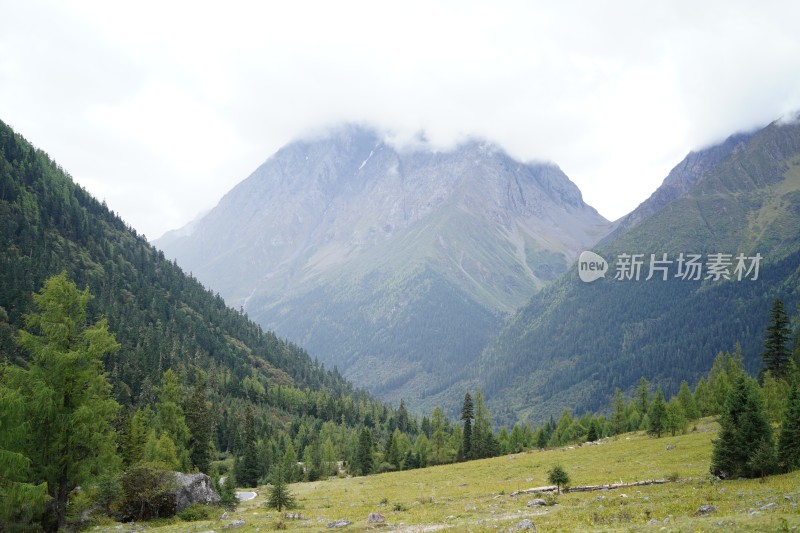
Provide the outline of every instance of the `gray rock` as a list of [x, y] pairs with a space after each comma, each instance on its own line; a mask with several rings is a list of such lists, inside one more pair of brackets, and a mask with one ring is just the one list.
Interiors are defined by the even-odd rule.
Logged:
[[326, 527], [329, 528], [340, 528], [349, 526], [352, 522], [347, 520], [341, 519], [327, 524]]
[[175, 478], [178, 486], [175, 493], [176, 501], [176, 513], [180, 512], [186, 508], [196, 503], [217, 505], [220, 501], [220, 497], [214, 488], [210, 477], [202, 473], [192, 474], [184, 474], [176, 471]]
[[777, 503], [773, 503], [775, 502], [761, 506], [759, 509], [759, 510], [764, 511], [773, 510], [777, 507]]
[[379, 513], [377, 513], [373, 512], [368, 515], [367, 519], [367, 523], [384, 523], [385, 521], [385, 516]]
[[716, 512], [716, 510], [714, 506], [706, 504], [699, 507], [695, 514], [695, 516], [704, 515]]
[[242, 526], [245, 525], [245, 521], [241, 519], [238, 519], [231, 522], [224, 527], [225, 529], [232, 528], [237, 528]]
[[513, 526], [509, 531], [517, 531], [536, 530], [536, 526], [530, 519], [525, 519]]
[[543, 506], [547, 506], [547, 502], [543, 499], [539, 498], [532, 500], [527, 503], [527, 507]]

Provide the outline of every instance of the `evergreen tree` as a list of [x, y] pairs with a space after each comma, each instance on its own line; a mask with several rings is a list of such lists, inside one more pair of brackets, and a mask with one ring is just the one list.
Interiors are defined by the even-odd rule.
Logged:
[[144, 458], [145, 447], [147, 443], [149, 433], [147, 425], [146, 416], [140, 407], [128, 421], [128, 430], [123, 442], [122, 451], [123, 453], [122, 458], [125, 466], [130, 466], [142, 461]]
[[592, 442], [597, 441], [600, 437], [600, 429], [597, 420], [593, 418], [590, 423], [589, 429], [587, 435], [587, 442]]
[[115, 472], [121, 466], [116, 451], [116, 437], [112, 424], [120, 407], [111, 397], [111, 389], [103, 371], [103, 357], [120, 349], [104, 318], [90, 325], [85, 311], [91, 297], [88, 290], [80, 291], [63, 273], [48, 279], [39, 293], [32, 295], [38, 312], [24, 316], [27, 329], [19, 331], [18, 342], [33, 358], [29, 370], [15, 368], [16, 381], [25, 401], [26, 418], [34, 421], [28, 433], [28, 451], [34, 479], [46, 482], [52, 501], [53, 519], [59, 528], [65, 524], [69, 493], [78, 486], [87, 486], [101, 474]]
[[650, 407], [648, 415], [649, 419], [649, 424], [648, 433], [657, 437], [660, 438], [665, 428], [666, 407], [661, 387], [657, 389], [656, 395]]
[[698, 410], [699, 416], [709, 416], [713, 411], [711, 396], [708, 385], [705, 379], [702, 376], [695, 387], [694, 396], [694, 400]]
[[710, 473], [723, 478], [754, 477], [765, 474], [771, 466], [764, 461], [775, 453], [772, 438], [772, 429], [763, 406], [763, 402], [757, 387], [753, 380], [742, 373], [737, 378], [732, 385], [722, 414], [719, 421], [720, 427], [718, 438], [713, 441], [713, 449]]
[[472, 399], [470, 393], [466, 392], [461, 412], [461, 418], [464, 422], [463, 435], [463, 441], [460, 453], [461, 460], [468, 460], [473, 458], [472, 427], [472, 420], [474, 417], [474, 408]]
[[473, 458], [480, 458], [493, 457], [499, 455], [499, 444], [495, 436], [492, 431], [492, 425], [491, 416], [485, 403], [481, 390], [477, 389], [474, 404], [474, 424], [472, 430], [472, 454]]
[[233, 510], [237, 507], [239, 500], [236, 494], [236, 481], [234, 469], [230, 469], [226, 474], [222, 483], [218, 490], [220, 497], [220, 505], [229, 510]]
[[156, 404], [156, 420], [157, 436], [160, 437], [166, 433], [174, 444], [178, 461], [178, 468], [185, 473], [191, 470], [191, 461], [188, 448], [190, 433], [183, 408], [181, 389], [179, 378], [171, 368], [163, 373], [158, 400]]
[[437, 406], [433, 410], [431, 418], [431, 425], [433, 449], [433, 462], [437, 464], [445, 462], [446, 458], [445, 450], [447, 439], [445, 431], [446, 431], [447, 421], [441, 408]]
[[636, 392], [636, 407], [642, 417], [648, 413], [650, 402], [649, 396], [650, 394], [650, 385], [647, 379], [643, 375], [640, 379]]
[[295, 498], [288, 489], [287, 476], [283, 465], [278, 465], [274, 470], [269, 491], [267, 506], [276, 509], [279, 513], [284, 509], [292, 509], [295, 505]]
[[788, 401], [788, 405], [782, 422], [778, 445], [777, 458], [783, 469], [790, 471], [800, 468], [800, 387], [797, 382], [794, 382], [791, 388]]
[[241, 459], [237, 465], [238, 467], [235, 473], [237, 481], [241, 486], [248, 487], [256, 487], [263, 472], [258, 455], [254, 412], [252, 407], [248, 406], [245, 415], [243, 437], [243, 454]]
[[675, 436], [677, 432], [684, 433], [688, 422], [682, 405], [677, 397], [673, 397], [666, 405], [664, 417], [664, 430], [669, 431], [672, 436]]
[[620, 388], [616, 388], [614, 394], [612, 407], [613, 409], [611, 422], [613, 434], [620, 434], [627, 431], [627, 418], [625, 412], [625, 404], [622, 392], [621, 392]]
[[677, 398], [682, 408], [687, 421], [692, 422], [696, 420], [700, 417], [700, 413], [693, 395], [686, 380], [683, 380], [680, 385]]
[[206, 398], [206, 389], [205, 382], [198, 376], [193, 393], [186, 403], [185, 408], [186, 423], [189, 430], [189, 444], [191, 464], [201, 472], [208, 473], [211, 461], [213, 424], [211, 418], [211, 404]]
[[3, 384], [6, 371], [4, 363], [0, 363], [0, 525], [0, 532], [5, 527], [10, 531], [34, 530], [33, 522], [37, 520], [43, 509], [48, 487], [44, 482], [35, 485], [32, 480], [29, 458], [23, 453], [28, 429], [25, 419], [25, 406], [24, 399], [18, 391], [8, 388]]
[[568, 474], [563, 468], [560, 464], [556, 464], [549, 470], [548, 474], [548, 478], [549, 482], [557, 486], [557, 490], [559, 494], [562, 487], [567, 488], [570, 483], [570, 479]]
[[789, 347], [789, 341], [792, 332], [789, 326], [789, 318], [780, 299], [776, 299], [773, 304], [770, 314], [770, 321], [765, 333], [764, 346], [762, 353], [763, 370], [769, 370], [775, 378], [785, 378], [787, 375], [788, 365], [791, 355]]
[[357, 450], [354, 460], [354, 469], [356, 475], [367, 475], [371, 473], [373, 466], [372, 447], [373, 443], [372, 439], [372, 435], [368, 428], [364, 427], [359, 434]]

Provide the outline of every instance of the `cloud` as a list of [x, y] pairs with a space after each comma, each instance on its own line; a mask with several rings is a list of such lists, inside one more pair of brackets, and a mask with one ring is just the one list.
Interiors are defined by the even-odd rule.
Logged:
[[800, 46], [794, 21], [800, 20], [800, 4], [793, 2], [675, 2], [655, 5], [629, 1], [599, 3], [461, 2], [405, 2], [398, 4], [366, 2], [144, 2], [122, 4], [94, 0], [71, 3], [11, 3], [0, 20], [0, 117], [46, 151], [134, 226], [152, 238], [191, 219], [198, 211], [206, 209], [285, 143], [304, 134], [344, 121], [369, 123], [409, 140], [423, 131], [431, 144], [445, 148], [468, 136], [482, 136], [523, 160], [555, 161], [580, 187], [586, 200], [609, 218], [621, 216], [645, 199], [688, 151], [720, 140], [731, 133], [761, 125], [800, 108]]

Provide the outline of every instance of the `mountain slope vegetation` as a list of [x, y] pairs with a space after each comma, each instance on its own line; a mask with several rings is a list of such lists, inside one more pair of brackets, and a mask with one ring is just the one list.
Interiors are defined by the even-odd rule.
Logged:
[[[483, 354], [478, 380], [501, 418], [519, 416], [541, 421], [567, 407], [578, 412], [609, 404], [609, 386], [631, 391], [640, 375], [650, 376], [668, 392], [675, 392], [681, 380], [696, 381], [700, 369], [707, 368], [715, 354], [731, 348], [731, 342], [739, 341], [748, 371], [758, 370], [765, 322], [772, 300], [782, 298], [791, 310], [800, 300], [800, 123], [775, 122], [760, 131], [732, 138], [721, 148], [690, 155], [665, 182], [665, 187], [679, 189], [668, 201], [643, 203], [641, 217], [628, 217], [628, 228], [594, 249], [610, 263], [605, 277], [589, 284], [579, 281], [577, 266], [538, 294], [516, 315]], [[714, 254], [730, 254], [729, 279], [706, 279], [706, 269], [699, 280], [676, 278], [679, 254], [699, 254], [704, 269]], [[622, 255], [642, 254], [641, 278], [617, 280]], [[738, 253], [749, 259], [761, 255], [757, 280], [750, 276], [738, 281], [734, 270]], [[665, 253], [671, 269], [665, 282], [659, 270], [656, 277], [646, 282], [651, 254], [660, 261]], [[664, 198], [664, 191], [657, 191], [652, 198]]]

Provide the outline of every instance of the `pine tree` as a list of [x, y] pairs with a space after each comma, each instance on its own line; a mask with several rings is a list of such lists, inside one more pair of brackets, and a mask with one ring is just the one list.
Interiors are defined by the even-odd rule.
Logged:
[[130, 466], [143, 460], [145, 448], [148, 440], [148, 432], [146, 416], [141, 408], [138, 408], [128, 422], [128, 430], [124, 440], [122, 448], [123, 456], [123, 462], [125, 466]]
[[772, 439], [772, 429], [764, 409], [763, 402], [757, 386], [752, 379], [742, 373], [734, 381], [727, 397], [724, 410], [719, 420], [720, 428], [718, 438], [713, 441], [713, 449], [710, 473], [723, 478], [754, 477], [767, 473], [771, 466], [765, 460], [774, 454], [774, 445]]
[[649, 419], [649, 424], [648, 433], [657, 437], [660, 438], [665, 428], [666, 407], [661, 387], [657, 389], [656, 395], [650, 407], [648, 415]]
[[157, 436], [168, 435], [175, 447], [178, 463], [178, 468], [185, 473], [191, 470], [191, 462], [188, 447], [190, 432], [187, 425], [183, 405], [180, 381], [172, 369], [168, 369], [163, 375], [158, 400], [156, 404], [156, 420]]
[[640, 379], [639, 384], [636, 390], [636, 396], [637, 400], [636, 405], [637, 409], [642, 417], [648, 413], [650, 402], [649, 396], [650, 394], [650, 385], [647, 379], [643, 375]]
[[770, 322], [766, 329], [764, 344], [764, 348], [762, 354], [763, 369], [771, 372], [774, 377], [779, 378], [786, 378], [788, 365], [791, 355], [789, 347], [789, 341], [792, 332], [789, 326], [789, 318], [780, 299], [776, 299], [773, 304], [770, 314]]
[[364, 427], [361, 431], [358, 440], [356, 455], [354, 459], [354, 467], [356, 475], [367, 475], [371, 473], [373, 467], [372, 448], [373, 441], [371, 433], [368, 428]]
[[566, 488], [569, 486], [570, 480], [568, 473], [566, 472], [560, 464], [556, 464], [549, 470], [548, 474], [548, 478], [549, 482], [557, 486], [557, 490], [559, 494], [562, 487]]
[[433, 448], [433, 462], [438, 464], [445, 462], [445, 456], [446, 436], [445, 432], [447, 424], [447, 421], [441, 408], [437, 406], [433, 410], [431, 418], [431, 425]]
[[191, 464], [201, 472], [209, 473], [212, 447], [211, 440], [213, 429], [210, 410], [211, 406], [206, 397], [206, 389], [205, 382], [198, 376], [192, 395], [187, 401], [184, 409], [187, 426], [189, 430], [189, 444]]
[[256, 487], [262, 474], [262, 469], [258, 458], [257, 443], [255, 423], [255, 417], [252, 406], [248, 406], [245, 415], [243, 437], [243, 456], [237, 465], [238, 469], [235, 473], [237, 481], [241, 486], [248, 487]]
[[679, 432], [682, 433], [686, 430], [687, 420], [684, 410], [678, 398], [673, 396], [670, 401], [666, 404], [664, 419], [664, 430], [670, 432], [673, 437]]
[[612, 407], [613, 409], [611, 423], [614, 434], [620, 434], [627, 431], [627, 418], [625, 412], [625, 404], [622, 392], [619, 388], [616, 388], [614, 394]]
[[690, 389], [687, 381], [683, 380], [680, 385], [677, 398], [682, 408], [687, 421], [692, 422], [698, 419], [700, 416], [699, 410]]
[[791, 471], [800, 468], [800, 387], [796, 381], [792, 386], [789, 396], [788, 403], [781, 426], [778, 445], [777, 458], [782, 468], [786, 471]]
[[461, 412], [461, 418], [464, 422], [463, 435], [463, 442], [460, 454], [460, 458], [463, 460], [468, 460], [473, 458], [472, 426], [472, 420], [474, 417], [474, 411], [473, 402], [470, 394], [466, 392]]
[[267, 503], [268, 507], [273, 508], [280, 512], [284, 509], [292, 509], [295, 505], [295, 499], [288, 488], [286, 472], [282, 465], [278, 465], [275, 469], [273, 473], [271, 486], [269, 492]]
[[48, 279], [39, 293], [32, 295], [38, 312], [24, 316], [27, 329], [19, 331], [18, 342], [33, 357], [29, 370], [17, 369], [19, 389], [24, 397], [27, 418], [37, 422], [29, 427], [28, 454], [35, 479], [47, 482], [49, 495], [53, 498], [54, 519], [59, 528], [65, 524], [69, 493], [78, 486], [87, 486], [102, 473], [116, 472], [121, 463], [116, 453], [116, 437], [112, 424], [120, 407], [111, 397], [111, 389], [103, 370], [103, 356], [117, 352], [119, 347], [104, 318], [89, 325], [86, 310], [91, 296], [88, 290], [80, 291], [63, 273]]

